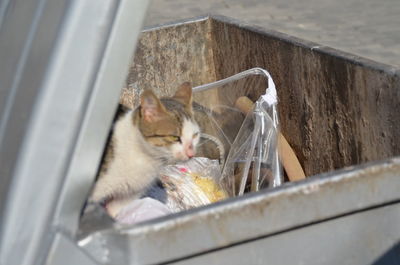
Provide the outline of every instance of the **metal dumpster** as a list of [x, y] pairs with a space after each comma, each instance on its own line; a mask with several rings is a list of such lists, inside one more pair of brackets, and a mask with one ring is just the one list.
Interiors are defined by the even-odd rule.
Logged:
[[[232, 264], [369, 264], [385, 258], [385, 252], [393, 247], [398, 249], [400, 241], [400, 159], [392, 158], [400, 153], [400, 85], [399, 70], [394, 68], [278, 33], [247, 26], [224, 17], [211, 16], [143, 30], [120, 102], [131, 107], [137, 104], [139, 92], [147, 88], [155, 89], [160, 95], [171, 95], [178, 84], [190, 79], [194, 86], [221, 79], [253, 67], [261, 67], [269, 70], [277, 85], [281, 126], [283, 133], [296, 151], [310, 179], [301, 183], [287, 184], [280, 188], [264, 191], [164, 218], [128, 229], [114, 229], [95, 233], [81, 244], [100, 261], [115, 263], [149, 264], [169, 262], [183, 264], [220, 264], [226, 262]], [[266, 87], [255, 81], [245, 95], [256, 100]], [[222, 102], [226, 93], [215, 95]], [[195, 95], [195, 99], [202, 101], [201, 95]], [[228, 94], [244, 92], [232, 90]]]
[[[399, 262], [400, 232], [400, 158], [396, 158], [400, 152], [400, 69], [371, 61], [279, 33], [251, 26], [220, 16], [206, 16], [147, 29], [142, 32], [126, 83], [122, 91], [120, 102], [130, 106], [137, 104], [137, 96], [144, 88], [154, 88], [160, 94], [170, 94], [178, 83], [190, 80], [194, 86], [221, 79], [252, 67], [261, 67], [269, 70], [277, 85], [281, 130], [300, 158], [308, 179], [297, 183], [287, 183], [278, 188], [265, 190], [154, 220], [130, 228], [114, 226], [91, 234], [78, 242], [76, 238], [79, 216], [94, 177], [94, 168], [99, 162], [101, 150], [97, 148], [93, 159], [93, 147], [78, 138], [78, 148], [71, 153], [56, 205], [49, 216], [48, 229], [54, 233], [54, 240], [45, 256], [47, 264], [94, 264], [148, 264], [165, 263], [188, 264], [323, 264], [391, 264]], [[255, 100], [265, 89], [256, 81], [246, 94]], [[94, 93], [90, 104], [108, 103]], [[108, 108], [106, 125], [110, 126], [112, 109]], [[87, 132], [82, 137], [90, 138]]]

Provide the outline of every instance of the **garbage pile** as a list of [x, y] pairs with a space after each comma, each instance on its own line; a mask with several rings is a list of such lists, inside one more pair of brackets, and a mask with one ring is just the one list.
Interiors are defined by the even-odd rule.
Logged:
[[[194, 93], [227, 87], [238, 81], [253, 75], [263, 76], [267, 78], [268, 86], [265, 93], [254, 103], [244, 95], [233, 98], [231, 106], [205, 106], [198, 102], [196, 106], [200, 110], [201, 129], [202, 146], [203, 152], [198, 156], [187, 161], [163, 167], [158, 180], [146, 192], [142, 197], [134, 200], [120, 210], [113, 218], [119, 223], [131, 225], [162, 216], [206, 205], [226, 199], [230, 197], [240, 196], [248, 192], [254, 192], [264, 188], [272, 188], [281, 185], [284, 181], [283, 164], [288, 180], [293, 181], [305, 178], [304, 173], [293, 151], [279, 130], [277, 106], [278, 101], [274, 82], [268, 72], [259, 68], [254, 68], [222, 80], [212, 83], [193, 88]], [[228, 127], [226, 117], [241, 117], [232, 119], [228, 122], [235, 124], [236, 132]], [[207, 155], [212, 148], [216, 150], [213, 155]]]

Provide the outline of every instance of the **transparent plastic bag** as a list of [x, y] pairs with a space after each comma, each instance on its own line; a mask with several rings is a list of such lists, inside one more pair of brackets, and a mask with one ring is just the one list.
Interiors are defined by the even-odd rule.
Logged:
[[[231, 194], [242, 195], [244, 194], [249, 177], [251, 177], [251, 182], [250, 191], [257, 191], [262, 187], [275, 187], [281, 185], [282, 181], [281, 172], [277, 150], [278, 129], [276, 125], [267, 110], [274, 111], [262, 96], [260, 98], [255, 104], [253, 110], [248, 113], [236, 138], [232, 145], [224, 166], [221, 180], [230, 191]], [[240, 180], [238, 184], [233, 176], [238, 176]]]
[[196, 157], [185, 162], [174, 165], [165, 166], [162, 170], [160, 179], [165, 189], [167, 197], [166, 202], [167, 207], [173, 212], [177, 212], [209, 204], [227, 198], [226, 192], [219, 186], [220, 177], [221, 175], [220, 166], [217, 160], [212, 160], [202, 157]]
[[[227, 191], [230, 196], [242, 195], [246, 191], [257, 191], [262, 188], [267, 187], [275, 187], [281, 185], [283, 181], [282, 171], [278, 155], [277, 145], [279, 130], [279, 125], [277, 111], [277, 95], [274, 83], [269, 73], [263, 69], [259, 68], [253, 68], [222, 80], [200, 86], [193, 88], [194, 93], [215, 89], [220, 90], [218, 94], [225, 96], [224, 100], [225, 104], [211, 104], [207, 107], [211, 109], [207, 114], [208, 121], [203, 124], [210, 123], [214, 129], [210, 134], [219, 140], [219, 145], [225, 154], [219, 155], [224, 158], [220, 160], [222, 167], [222, 175], [220, 181], [220, 185]], [[241, 120], [236, 112], [240, 112], [234, 107], [235, 103], [239, 96], [248, 96], [245, 94], [251, 94], [252, 86], [261, 83], [250, 78], [253, 76], [259, 76], [267, 78], [267, 88], [264, 93], [256, 102], [252, 110]], [[230, 116], [230, 126], [226, 126], [226, 119]], [[246, 188], [249, 179], [251, 183], [250, 189]], [[230, 89], [235, 92], [230, 93]], [[203, 134], [207, 135], [207, 131]], [[236, 130], [235, 125], [238, 126]]]

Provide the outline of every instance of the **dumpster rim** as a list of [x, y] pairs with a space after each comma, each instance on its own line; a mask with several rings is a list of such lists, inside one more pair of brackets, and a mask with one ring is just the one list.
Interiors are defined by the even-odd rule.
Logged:
[[193, 23], [204, 22], [219, 22], [234, 26], [240, 29], [248, 31], [275, 39], [275, 40], [284, 42], [301, 48], [308, 49], [316, 53], [333, 57], [354, 65], [396, 76], [400, 78], [400, 66], [387, 64], [382, 62], [349, 52], [338, 49], [328, 45], [324, 45], [282, 32], [257, 25], [253, 23], [245, 22], [235, 18], [217, 14], [210, 13], [208, 14], [170, 21], [165, 23], [160, 23], [143, 27], [142, 33], [147, 32], [181, 26]]

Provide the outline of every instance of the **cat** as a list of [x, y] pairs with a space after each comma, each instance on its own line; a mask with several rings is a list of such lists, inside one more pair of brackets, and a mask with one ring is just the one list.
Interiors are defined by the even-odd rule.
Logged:
[[173, 97], [158, 98], [151, 90], [145, 90], [140, 97], [140, 105], [134, 110], [124, 109], [118, 117], [115, 123], [106, 152], [103, 164], [100, 169], [98, 178], [88, 202], [100, 203], [106, 206], [107, 211], [112, 217], [116, 216], [120, 209], [133, 200], [140, 197], [155, 181], [158, 177], [160, 168], [165, 165], [187, 160], [191, 158], [196, 154], [196, 150], [200, 137], [200, 128], [193, 116], [192, 101], [192, 86], [187, 82], [180, 86]]

